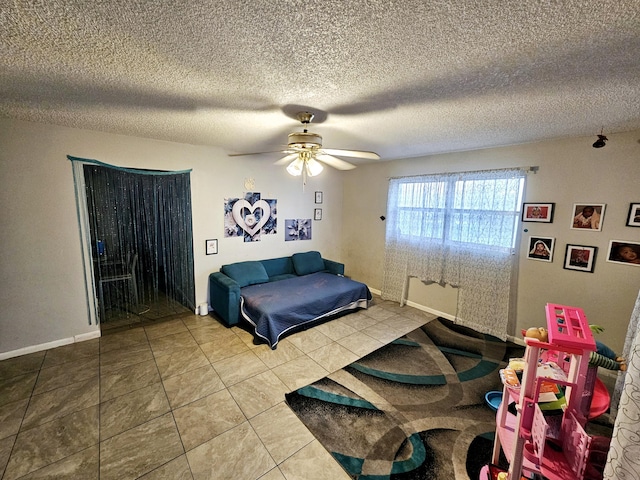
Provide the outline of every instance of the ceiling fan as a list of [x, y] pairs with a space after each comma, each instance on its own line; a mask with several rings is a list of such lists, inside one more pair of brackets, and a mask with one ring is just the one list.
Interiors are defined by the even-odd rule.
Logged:
[[274, 164], [283, 165], [288, 163], [287, 172], [294, 176], [314, 176], [319, 174], [323, 169], [321, 162], [339, 170], [349, 170], [357, 168], [352, 164], [336, 156], [370, 159], [376, 160], [380, 158], [378, 154], [368, 151], [322, 148], [322, 136], [308, 131], [307, 127], [314, 117], [313, 113], [305, 111], [299, 112], [296, 116], [303, 126], [303, 131], [290, 133], [288, 137], [288, 145], [284, 149], [270, 152], [262, 152], [231, 154], [228, 156], [254, 155], [272, 153], [285, 153], [286, 155]]

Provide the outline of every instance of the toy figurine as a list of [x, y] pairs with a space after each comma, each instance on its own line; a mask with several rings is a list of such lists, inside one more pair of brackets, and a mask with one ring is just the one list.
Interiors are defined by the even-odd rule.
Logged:
[[[611, 370], [617, 370], [626, 371], [626, 363], [625, 359], [617, 355], [613, 350], [603, 343], [596, 340], [596, 352], [590, 352], [589, 365], [598, 367], [602, 367]], [[546, 328], [542, 327], [530, 327], [524, 332], [524, 336], [530, 338], [535, 338], [545, 343], [548, 343], [548, 333]], [[598, 333], [602, 331], [602, 327], [594, 326], [591, 328]]]

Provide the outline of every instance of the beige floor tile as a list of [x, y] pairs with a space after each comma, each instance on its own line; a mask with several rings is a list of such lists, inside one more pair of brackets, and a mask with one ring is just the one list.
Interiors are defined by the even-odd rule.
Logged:
[[394, 316], [380, 323], [391, 324], [393, 327], [393, 329], [399, 331], [403, 335], [404, 335], [420, 327], [425, 324], [424, 319], [419, 319], [402, 316]]
[[304, 355], [304, 353], [296, 347], [287, 339], [283, 339], [278, 343], [277, 347], [274, 351], [267, 344], [256, 347], [253, 351], [269, 368], [273, 368], [277, 366]]
[[100, 371], [102, 374], [112, 372], [154, 359], [149, 342], [144, 342], [124, 347], [119, 349], [101, 353], [100, 358]]
[[22, 428], [29, 428], [49, 422], [85, 408], [99, 404], [99, 377], [96, 376], [89, 379], [69, 385], [37, 395], [32, 396], [24, 418]]
[[90, 447], [31, 473], [21, 478], [20, 480], [39, 480], [62, 479], [99, 480], [99, 446], [97, 444]]
[[396, 315], [394, 312], [385, 309], [380, 306], [375, 305], [365, 310], [361, 310], [363, 314], [380, 321]]
[[104, 440], [162, 415], [170, 411], [170, 407], [162, 384], [156, 383], [151, 385], [107, 401], [100, 404], [100, 441]]
[[94, 339], [86, 341], [80, 342], [55, 348], [47, 351], [45, 357], [43, 364], [43, 368], [70, 362], [80, 362], [84, 361], [89, 357], [94, 356], [99, 354], [99, 339]]
[[47, 351], [37, 352], [38, 353], [29, 354], [7, 359], [0, 361], [0, 382], [5, 379], [26, 374], [30, 372], [37, 371], [41, 368], [43, 362]]
[[105, 374], [100, 375], [100, 391], [101, 401], [105, 401], [130, 392], [161, 381], [155, 361], [147, 361], [133, 366]]
[[357, 332], [353, 334], [338, 340], [337, 343], [350, 350], [360, 358], [383, 346], [383, 343], [371, 337], [363, 332]]
[[198, 344], [202, 344], [235, 336], [235, 333], [223, 326], [218, 324], [211, 324], [213, 325], [202, 326], [195, 328], [191, 328], [190, 331], [192, 335]]
[[357, 360], [358, 356], [354, 353], [336, 342], [330, 344], [313, 351], [308, 354], [313, 360], [329, 372], [333, 372]]
[[82, 362], [73, 362], [58, 365], [51, 367], [41, 369], [33, 394], [38, 394], [88, 379], [92, 377], [97, 377], [99, 373], [99, 356], [93, 356]]
[[351, 478], [338, 463], [324, 448], [317, 440], [313, 441], [278, 466], [287, 480], [348, 480]]
[[149, 340], [156, 339], [165, 336], [188, 332], [188, 330], [182, 319], [176, 319], [172, 320], [163, 322], [153, 325], [145, 326], [144, 329]]
[[273, 371], [291, 391], [309, 384], [326, 376], [329, 372], [308, 356], [302, 356], [277, 367], [274, 368]]
[[186, 455], [181, 455], [175, 459], [143, 476], [138, 478], [140, 480], [194, 480], [187, 460]]
[[228, 391], [225, 389], [198, 400], [173, 411], [174, 417], [184, 446], [187, 451], [244, 422], [246, 418]]
[[288, 387], [271, 371], [267, 371], [262, 373], [229, 387], [230, 392], [247, 418], [251, 418], [260, 413], [270, 408], [284, 400], [284, 396], [288, 391]]
[[359, 331], [376, 324], [379, 321], [369, 316], [365, 315], [362, 310], [361, 310], [341, 318], [341, 321], [345, 324]]
[[277, 466], [271, 470], [264, 475], [260, 477], [259, 476], [259, 480], [287, 480]]
[[210, 315], [203, 316], [197, 315], [189, 316], [182, 319], [184, 324], [190, 330], [202, 327], [217, 326], [226, 329], [228, 328], [214, 317]]
[[328, 337], [335, 341], [341, 338], [343, 338], [356, 332], [357, 330], [351, 326], [345, 323], [340, 319], [336, 319], [317, 326], [314, 328], [316, 329]]
[[234, 334], [222, 338], [218, 338], [206, 343], [200, 344], [200, 347], [211, 363], [214, 363], [241, 353], [250, 351], [249, 347], [238, 337]]
[[0, 380], [0, 406], [30, 397], [37, 379], [38, 373], [37, 371]]
[[4, 478], [1, 476], [5, 473], [5, 468], [9, 460], [17, 435], [14, 435], [0, 439], [0, 478]]
[[253, 349], [262, 346], [266, 346], [268, 349], [268, 346], [265, 341], [255, 336], [254, 332], [253, 327], [246, 326], [247, 329], [238, 327], [234, 329], [235, 334], [251, 349]]
[[37, 427], [20, 432], [17, 439], [7, 466], [3, 480], [13, 480], [45, 466], [49, 465], [98, 443], [98, 405], [79, 411]]
[[100, 339], [100, 353], [102, 354], [110, 351], [134, 346], [140, 344], [148, 344], [148, 339], [143, 327], [139, 327], [116, 333], [111, 333], [103, 335]]
[[0, 405], [0, 439], [17, 434], [21, 426], [29, 401], [28, 397], [20, 400], [2, 405]]
[[281, 402], [275, 406], [251, 419], [250, 423], [276, 463], [279, 464], [298, 451], [313, 441], [314, 437], [311, 433], [285, 403]]
[[135, 479], [165, 464], [183, 454], [184, 452], [172, 415], [169, 413], [108, 439], [100, 444], [100, 480], [130, 480]]
[[365, 328], [362, 332], [376, 339], [384, 344], [388, 344], [390, 342], [403, 335], [403, 332], [394, 328], [388, 324], [383, 322], [379, 322], [372, 326]]
[[154, 356], [157, 357], [169, 354], [183, 348], [190, 347], [197, 347], [197, 343], [189, 331], [184, 326], [185, 332], [177, 333], [159, 337], [149, 340]]
[[249, 424], [245, 422], [188, 452], [187, 457], [195, 480], [246, 480], [259, 478], [275, 467], [275, 463]]
[[212, 364], [214, 368], [227, 387], [233, 385], [269, 369], [252, 351], [246, 351], [237, 355], [233, 356]]
[[172, 351], [170, 354], [157, 357], [156, 362], [160, 375], [164, 379], [177, 375], [205, 366], [210, 365], [209, 361], [202, 351], [197, 345]]
[[164, 387], [171, 406], [174, 409], [185, 405], [199, 399], [226, 388], [224, 384], [211, 365], [208, 365], [180, 375], [173, 376], [163, 381]]
[[331, 339], [319, 331], [313, 328], [293, 334], [287, 338], [292, 344], [305, 353], [309, 353], [309, 352], [333, 342]]

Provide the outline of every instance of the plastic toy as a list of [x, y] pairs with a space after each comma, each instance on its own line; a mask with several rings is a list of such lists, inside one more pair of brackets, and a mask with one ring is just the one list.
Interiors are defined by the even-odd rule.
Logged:
[[[594, 395], [587, 385], [588, 376], [598, 370], [589, 366], [590, 353], [596, 351], [596, 344], [583, 311], [579, 308], [553, 304], [546, 304], [547, 329], [536, 329], [530, 332], [532, 336], [525, 336], [526, 350], [522, 382], [516, 388], [504, 382], [503, 389], [503, 399], [496, 414], [497, 427], [492, 462], [493, 466], [499, 463], [501, 450], [509, 463], [509, 478], [531, 477], [541, 475], [550, 480], [584, 480], [594, 478], [586, 463], [592, 462], [607, 439], [589, 436], [584, 430], [587, 420], [584, 397]], [[517, 401], [515, 415], [509, 412], [508, 404]]]
[[[626, 371], [626, 363], [625, 359], [617, 355], [613, 350], [603, 343], [596, 340], [596, 351], [590, 352], [589, 365], [597, 367], [602, 367], [609, 370], [617, 370]], [[543, 342], [548, 342], [548, 331], [543, 327], [531, 327], [523, 332], [524, 338], [535, 338]], [[602, 331], [601, 327], [596, 326], [595, 330], [598, 332]], [[589, 328], [593, 331], [595, 328]]]

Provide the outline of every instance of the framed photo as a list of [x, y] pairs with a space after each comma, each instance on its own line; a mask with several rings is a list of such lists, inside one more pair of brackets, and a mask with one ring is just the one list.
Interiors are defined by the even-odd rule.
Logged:
[[322, 204], [323, 202], [323, 192], [321, 191], [316, 191], [315, 194], [315, 203], [318, 204]]
[[552, 223], [555, 203], [523, 203], [522, 214], [522, 222], [533, 222]]
[[607, 258], [608, 262], [618, 263], [626, 265], [640, 266], [640, 242], [635, 242], [620, 240], [610, 240]]
[[592, 246], [588, 246], [567, 244], [563, 268], [565, 269], [574, 270], [592, 273], [594, 270], [597, 247]]
[[544, 237], [530, 236], [529, 239], [527, 258], [533, 260], [549, 262], [552, 262], [555, 240], [553, 237]]
[[602, 227], [602, 223], [604, 216], [605, 208], [605, 204], [596, 204], [582, 203], [580, 204], [574, 204], [571, 225], [571, 229], [585, 230], [590, 231], [601, 231]]
[[318, 208], [314, 209], [314, 220], [318, 221], [321, 220], [322, 220], [322, 209]]
[[206, 255], [210, 255], [219, 253], [218, 252], [218, 240], [216, 239], [210, 239], [206, 240]]
[[626, 226], [636, 227], [640, 227], [640, 203], [631, 203], [630, 206]]

